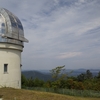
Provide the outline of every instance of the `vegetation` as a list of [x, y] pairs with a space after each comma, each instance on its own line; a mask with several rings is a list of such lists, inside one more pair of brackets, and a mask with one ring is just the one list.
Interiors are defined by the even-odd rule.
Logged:
[[88, 98], [76, 97], [64, 95], [57, 94], [44, 92], [33, 91], [20, 89], [5, 88], [0, 88], [0, 94], [4, 95], [3, 96], [3, 100], [99, 100], [100, 98]]
[[54, 88], [49, 88], [35, 87], [28, 87], [25, 89], [32, 90], [41, 91], [45, 92], [49, 92], [61, 94], [73, 96], [87, 97], [95, 97], [100, 98], [100, 91], [86, 90], [81, 90], [67, 89], [60, 89], [62, 88], [56, 89], [56, 92]]
[[[24, 88], [28, 88], [30, 87], [35, 89], [35, 87], [44, 88], [44, 90], [42, 89], [44, 91], [48, 89], [49, 92], [53, 92], [65, 94], [69, 94], [79, 96], [86, 96], [85, 94], [87, 94], [87, 96], [99, 97], [100, 97], [100, 95], [98, 95], [98, 93], [100, 94], [100, 92], [97, 91], [100, 91], [100, 71], [97, 76], [93, 77], [92, 72], [91, 74], [90, 70], [88, 70], [84, 73], [82, 73], [76, 77], [69, 77], [67, 72], [66, 74], [65, 66], [59, 66], [51, 70], [50, 71], [52, 76], [52, 80], [44, 81], [37, 78], [36, 79], [32, 79], [32, 76], [30, 79], [26, 79], [22, 74], [22, 87]], [[79, 92], [79, 89], [81, 93], [77, 93], [75, 90], [77, 90]], [[68, 91], [69, 89], [69, 92], [67, 92], [65, 91]], [[73, 93], [70, 92], [71, 91], [73, 91]], [[91, 94], [86, 93], [88, 92]], [[62, 90], [64, 92], [61, 92]], [[60, 89], [61, 91], [59, 91]], [[90, 91], [91, 89], [91, 93]], [[49, 91], [50, 90], [52, 91]], [[79, 94], [81, 95], [78, 95]], [[94, 95], [95, 94], [97, 95]]]

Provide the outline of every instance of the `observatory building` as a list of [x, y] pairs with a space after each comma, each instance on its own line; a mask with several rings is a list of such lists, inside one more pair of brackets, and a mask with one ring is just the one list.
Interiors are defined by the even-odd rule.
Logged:
[[19, 88], [20, 90], [21, 86], [21, 53], [23, 50], [24, 45], [23, 42], [28, 42], [28, 41], [24, 36], [23, 26], [22, 25], [19, 19], [9, 11], [7, 9], [1, 8], [0, 9], [0, 87], [8, 87]]

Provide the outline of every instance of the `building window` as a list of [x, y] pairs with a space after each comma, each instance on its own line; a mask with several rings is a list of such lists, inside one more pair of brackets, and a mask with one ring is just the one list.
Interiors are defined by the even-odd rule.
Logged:
[[8, 64], [4, 64], [4, 73], [7, 73], [8, 69]]

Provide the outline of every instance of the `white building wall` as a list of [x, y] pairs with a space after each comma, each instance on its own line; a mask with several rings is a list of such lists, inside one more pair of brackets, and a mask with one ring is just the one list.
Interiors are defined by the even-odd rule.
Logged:
[[[0, 87], [10, 87], [17, 88], [21, 88], [21, 65], [20, 67], [21, 61], [21, 54], [23, 47], [21, 46], [10, 44], [8, 44], [0, 43]], [[8, 64], [8, 69], [6, 73], [4, 73], [4, 64]]]

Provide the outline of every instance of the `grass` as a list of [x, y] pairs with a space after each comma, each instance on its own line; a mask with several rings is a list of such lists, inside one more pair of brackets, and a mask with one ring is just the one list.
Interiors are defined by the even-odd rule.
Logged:
[[50, 92], [55, 93], [68, 95], [73, 96], [87, 97], [91, 97], [100, 98], [100, 91], [86, 90], [81, 90], [67, 89], [58, 89], [54, 90], [53, 88], [49, 88], [37, 87], [28, 87], [25, 89], [33, 90], [46, 92]]
[[0, 95], [3, 95], [3, 100], [100, 100], [100, 98], [89, 98], [77, 97], [64, 95], [53, 93], [44, 92], [34, 91], [29, 90], [19, 89], [5, 88], [0, 88]]

